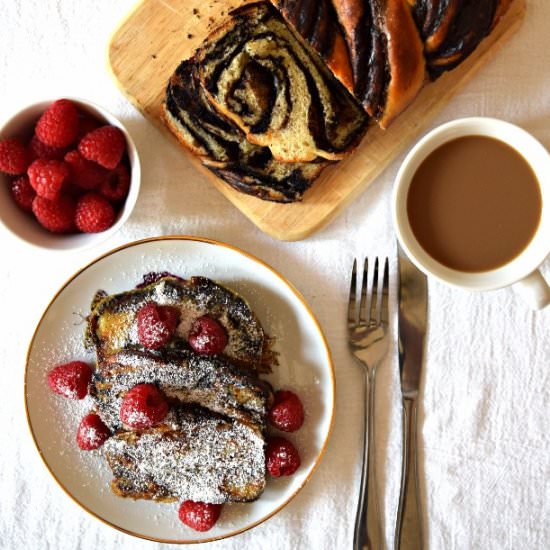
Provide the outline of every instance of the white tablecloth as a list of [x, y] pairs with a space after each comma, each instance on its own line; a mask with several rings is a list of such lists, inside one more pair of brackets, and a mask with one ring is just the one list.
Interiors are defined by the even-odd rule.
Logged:
[[[132, 133], [142, 154], [143, 182], [138, 206], [124, 229], [106, 244], [85, 252], [55, 255], [30, 249], [1, 231], [0, 313], [0, 549], [153, 549], [161, 546], [115, 532], [83, 512], [64, 495], [43, 467], [27, 431], [23, 402], [23, 374], [28, 343], [41, 312], [60, 285], [81, 266], [108, 249], [131, 240], [162, 234], [194, 234], [227, 241], [254, 253], [284, 273], [302, 291], [323, 325], [334, 354], [337, 379], [337, 410], [333, 435], [325, 458], [308, 485], [290, 505], [270, 521], [238, 537], [207, 546], [215, 549], [260, 548], [341, 549], [350, 547], [359, 478], [359, 429], [362, 412], [361, 374], [348, 355], [343, 322], [351, 261], [355, 255], [395, 254], [390, 217], [390, 191], [400, 158], [330, 226], [303, 243], [280, 243], [262, 234], [194, 170], [176, 145], [164, 137], [120, 96], [105, 67], [105, 50], [110, 33], [133, 4], [133, 0], [1, 0], [2, 28], [0, 35], [0, 119], [8, 117], [19, 104], [43, 98], [71, 95], [93, 99], [123, 119]], [[421, 399], [421, 472], [429, 547], [433, 549], [550, 549], [550, 310], [532, 314], [509, 289], [477, 296], [431, 282], [426, 366]], [[550, 33], [550, 3], [545, 0], [528, 0], [528, 16], [521, 30], [508, 46], [449, 104], [431, 126], [462, 116], [481, 115], [500, 117], [522, 125], [550, 148]], [[398, 488], [400, 456], [400, 415], [397, 358], [394, 352], [379, 371], [377, 402], [378, 461], [386, 521], [385, 530], [388, 543], [392, 541]], [[550, 262], [542, 268], [548, 277]]]

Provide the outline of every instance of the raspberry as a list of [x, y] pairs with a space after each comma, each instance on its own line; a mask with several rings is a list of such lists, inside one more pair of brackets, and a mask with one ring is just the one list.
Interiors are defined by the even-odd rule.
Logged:
[[155, 386], [151, 384], [140, 384], [135, 386], [127, 392], [123, 399], [120, 411], [120, 417], [123, 423], [135, 429], [145, 429], [153, 426], [165, 418], [169, 410], [169, 406], [162, 392]]
[[83, 450], [94, 450], [102, 446], [111, 434], [109, 429], [97, 414], [91, 413], [83, 418], [78, 428], [76, 439], [79, 448]]
[[82, 196], [78, 201], [76, 209], [75, 220], [76, 225], [79, 230], [86, 233], [94, 233], [104, 231], [113, 225], [115, 218], [115, 212], [111, 204], [105, 199], [97, 193], [90, 192]]
[[23, 210], [28, 212], [32, 212], [32, 204], [35, 197], [36, 193], [32, 187], [27, 176], [22, 176], [10, 183], [10, 188], [12, 196], [19, 207]]
[[64, 158], [70, 169], [70, 178], [72, 183], [85, 190], [93, 190], [100, 186], [108, 177], [108, 172], [96, 163], [86, 160], [76, 149], [67, 153]]
[[290, 476], [296, 472], [300, 465], [301, 461], [297, 450], [291, 442], [283, 438], [277, 437], [273, 437], [268, 441], [266, 451], [266, 468], [272, 477]]
[[118, 165], [125, 151], [126, 145], [124, 134], [117, 128], [113, 126], [103, 126], [89, 133], [83, 137], [78, 146], [78, 149], [82, 156], [89, 160], [94, 161], [106, 168], [112, 170]]
[[170, 340], [174, 333], [178, 324], [179, 314], [178, 309], [168, 306], [159, 306], [152, 302], [148, 302], [138, 311], [137, 316], [138, 339], [143, 346], [149, 349], [157, 349], [163, 346]]
[[67, 151], [66, 148], [53, 147], [42, 143], [36, 135], [33, 135], [29, 143], [28, 149], [31, 162], [37, 159], [58, 160], [63, 160], [64, 156]]
[[228, 340], [227, 333], [217, 320], [205, 315], [195, 320], [191, 328], [188, 339], [189, 344], [193, 350], [200, 354], [209, 355], [213, 355], [221, 353], [227, 344]]
[[298, 396], [292, 392], [288, 391], [277, 391], [275, 395], [274, 403], [268, 414], [268, 418], [271, 424], [276, 428], [282, 431], [289, 432], [293, 432], [299, 429], [302, 425], [304, 421], [304, 411], [303, 406]]
[[222, 506], [221, 504], [212, 504], [188, 500], [183, 502], [180, 506], [178, 514], [181, 521], [186, 525], [197, 531], [204, 532], [210, 530], [215, 524], [219, 518]]
[[135, 286], [139, 289], [154, 283], [165, 277], [171, 277], [175, 278], [179, 280], [183, 280], [182, 278], [172, 274], [168, 272], [149, 272], [143, 276], [142, 282]]
[[63, 184], [67, 179], [69, 175], [69, 171], [68, 167], [64, 162], [53, 160], [37, 159], [32, 163], [28, 169], [28, 175], [31, 184], [39, 196], [52, 200], [56, 199], [60, 194]]
[[55, 102], [45, 111], [37, 122], [35, 132], [39, 140], [47, 145], [60, 148], [67, 147], [76, 141], [79, 125], [77, 108], [70, 100], [62, 99]]
[[52, 391], [69, 399], [81, 399], [85, 398], [88, 392], [88, 385], [92, 376], [92, 370], [88, 364], [80, 361], [74, 361], [65, 364], [59, 365], [48, 372], [47, 379], [48, 385]]
[[62, 194], [58, 199], [52, 201], [36, 195], [32, 205], [32, 210], [39, 223], [45, 228], [54, 233], [67, 233], [75, 230], [74, 220], [75, 212], [75, 203], [73, 198]]
[[29, 164], [29, 157], [23, 143], [17, 139], [7, 139], [3, 140], [0, 140], [0, 171], [12, 175], [20, 175], [25, 173]]
[[115, 203], [120, 202], [127, 197], [130, 186], [130, 176], [127, 168], [122, 164], [120, 164], [102, 182], [99, 190], [102, 195], [108, 200]]

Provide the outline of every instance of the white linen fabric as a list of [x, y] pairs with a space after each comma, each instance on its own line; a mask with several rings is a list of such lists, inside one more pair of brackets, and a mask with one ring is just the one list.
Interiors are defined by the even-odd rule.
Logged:
[[[126, 123], [141, 152], [143, 168], [142, 191], [136, 208], [125, 228], [109, 241], [87, 252], [54, 254], [29, 248], [2, 230], [0, 281], [0, 369], [2, 381], [0, 399], [0, 549], [153, 549], [162, 546], [123, 535], [90, 517], [63, 494], [42, 465], [27, 430], [23, 402], [23, 376], [27, 346], [40, 315], [54, 293], [78, 268], [107, 250], [131, 240], [166, 234], [193, 234], [227, 241], [255, 254], [281, 271], [301, 290], [319, 318], [334, 353], [337, 381], [337, 412], [332, 439], [319, 469], [295, 500], [270, 521], [236, 538], [206, 545], [213, 549], [265, 548], [334, 550], [351, 547], [359, 478], [360, 428], [363, 411], [362, 374], [348, 354], [344, 321], [351, 264], [355, 256], [391, 255], [393, 282], [395, 278], [395, 246], [390, 213], [390, 190], [401, 158], [397, 158], [384, 174], [332, 224], [304, 242], [280, 243], [261, 233], [195, 170], [176, 144], [160, 133], [125, 100], [111, 80], [105, 64], [105, 50], [111, 32], [135, 2], [131, 0], [45, 0], [1, 0], [2, 28], [0, 35], [0, 119], [6, 119], [18, 106], [35, 100], [70, 95], [88, 98], [110, 109]], [[531, 313], [510, 289], [484, 294], [471, 294], [430, 281], [429, 330], [420, 405], [420, 468], [429, 549], [533, 550], [550, 548], [550, 311]], [[550, 4], [547, 0], [529, 0], [525, 24], [509, 44], [449, 104], [429, 127], [463, 116], [482, 115], [498, 117], [521, 125], [550, 148], [550, 67], [548, 63]], [[392, 544], [401, 459], [401, 416], [397, 356], [395, 350], [380, 368], [377, 389], [377, 460], [388, 544]], [[542, 268], [548, 278], [550, 269], [548, 260]]]

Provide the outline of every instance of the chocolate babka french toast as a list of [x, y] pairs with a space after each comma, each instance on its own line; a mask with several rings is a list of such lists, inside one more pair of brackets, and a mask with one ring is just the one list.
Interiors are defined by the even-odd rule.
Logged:
[[222, 354], [237, 365], [256, 371], [265, 372], [269, 371], [274, 358], [269, 348], [269, 342], [259, 321], [247, 303], [233, 291], [209, 279], [202, 277], [193, 277], [187, 280], [166, 276], [151, 284], [125, 292], [102, 297], [94, 302], [91, 313], [88, 318], [88, 340], [95, 349], [99, 364], [123, 350], [147, 351], [139, 341], [137, 327], [137, 313], [147, 302], [153, 302], [159, 305], [175, 307], [180, 313], [180, 320], [173, 338], [164, 348], [180, 348], [188, 349], [187, 338], [191, 326], [196, 319], [206, 314], [218, 321], [227, 333], [228, 341]]
[[114, 493], [122, 497], [170, 502], [178, 500], [189, 500], [208, 503], [247, 502], [257, 499], [265, 488], [264, 436], [257, 427], [222, 416], [200, 407], [183, 406], [172, 408], [169, 414], [161, 424], [147, 430], [119, 432], [104, 443], [104, 453], [114, 477], [110, 485]]
[[248, 370], [240, 368], [221, 357], [200, 355], [190, 350], [178, 349], [157, 352], [125, 350], [109, 357], [97, 365], [92, 380], [90, 393], [96, 409], [105, 424], [114, 432], [123, 428], [119, 413], [124, 397], [128, 391], [139, 384], [154, 384], [176, 406], [182, 403], [190, 403], [199, 405], [212, 411], [247, 424], [256, 426], [263, 431], [266, 426], [266, 415], [273, 401], [273, 394], [270, 386]]
[[[165, 501], [180, 499], [210, 503], [245, 502], [257, 499], [265, 487], [265, 459], [264, 452], [268, 413], [274, 401], [271, 385], [259, 378], [258, 372], [264, 372], [276, 361], [260, 323], [248, 304], [233, 291], [205, 277], [193, 277], [187, 280], [164, 273], [144, 277], [144, 283], [133, 290], [111, 295], [97, 293], [88, 322], [87, 339], [96, 350], [97, 361], [88, 389], [97, 415], [112, 435], [104, 445], [104, 454], [113, 473], [112, 489], [118, 496]], [[157, 402], [164, 407], [163, 414], [153, 421], [140, 407], [154, 407]], [[198, 341], [193, 339], [197, 325], [210, 327], [208, 332], [199, 332]], [[138, 395], [148, 396], [135, 409]], [[216, 349], [205, 347], [208, 341], [216, 343]], [[162, 332], [169, 325], [169, 333]]]

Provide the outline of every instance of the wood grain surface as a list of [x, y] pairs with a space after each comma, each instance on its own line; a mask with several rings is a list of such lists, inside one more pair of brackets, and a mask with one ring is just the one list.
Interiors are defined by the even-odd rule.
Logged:
[[[327, 169], [306, 194], [302, 202], [291, 204], [270, 203], [235, 191], [205, 168], [194, 156], [182, 147], [183, 154], [187, 154], [198, 169], [206, 173], [214, 185], [261, 230], [277, 239], [290, 241], [305, 239], [329, 222], [372, 183], [397, 155], [410, 146], [438, 112], [447, 104], [449, 100], [500, 48], [518, 29], [525, 13], [525, 0], [514, 0], [510, 9], [490, 35], [462, 65], [425, 87], [412, 105], [385, 131], [373, 126], [355, 152], [343, 161]], [[206, 36], [226, 17], [229, 10], [251, 0], [143, 0], [113, 34], [109, 48], [109, 63], [114, 77], [120, 89], [137, 108], [156, 125], [172, 136], [159, 117], [168, 79], [181, 60], [191, 56]]]

